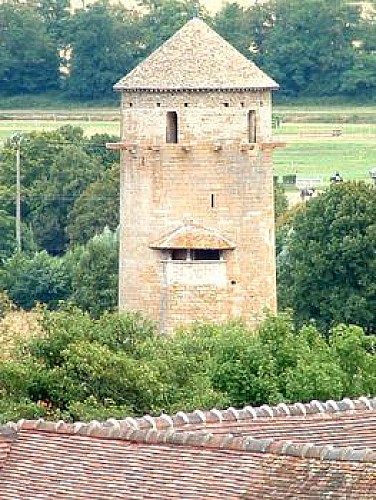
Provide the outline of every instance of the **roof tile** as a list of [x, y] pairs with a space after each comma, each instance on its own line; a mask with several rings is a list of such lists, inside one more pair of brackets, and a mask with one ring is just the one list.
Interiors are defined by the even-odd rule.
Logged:
[[114, 86], [116, 90], [186, 90], [271, 89], [277, 89], [279, 85], [239, 52], [201, 20], [196, 18], [189, 21], [167, 41]]

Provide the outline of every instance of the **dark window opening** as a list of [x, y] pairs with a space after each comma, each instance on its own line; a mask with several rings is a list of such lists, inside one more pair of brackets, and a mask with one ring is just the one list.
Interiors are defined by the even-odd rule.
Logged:
[[240, 103], [241, 107], [244, 107], [245, 103], [244, 105], [244, 102], [242, 102]]
[[252, 110], [248, 112], [248, 142], [251, 143], [256, 143], [257, 138], [256, 131], [256, 111]]
[[229, 103], [228, 102], [224, 102], [223, 104], [225, 107], [229, 107]]
[[173, 249], [172, 252], [171, 256], [172, 260], [187, 260], [188, 255], [188, 251], [185, 249]]
[[215, 202], [215, 195], [213, 194], [211, 194], [211, 208], [214, 208]]
[[218, 261], [222, 259], [222, 254], [221, 250], [217, 249], [172, 249], [170, 254], [171, 260], [176, 261], [185, 261], [189, 260], [202, 261], [212, 261], [210, 260]]
[[174, 111], [169, 111], [171, 112], [167, 112], [166, 121], [166, 142], [169, 143], [175, 143], [175, 145], [178, 141], [178, 120], [177, 113]]
[[184, 103], [184, 107], [188, 107], [189, 104], [188, 103]]
[[131, 101], [129, 104], [129, 107], [132, 107], [133, 105], [133, 103]]
[[192, 260], [220, 260], [221, 255], [220, 254], [220, 250], [216, 249], [194, 249], [192, 252]]
[[161, 106], [161, 103], [157, 102], [156, 106], [159, 107]]

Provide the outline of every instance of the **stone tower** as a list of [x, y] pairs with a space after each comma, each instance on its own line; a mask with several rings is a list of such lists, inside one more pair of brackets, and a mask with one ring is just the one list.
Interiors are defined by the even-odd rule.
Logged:
[[179, 325], [205, 320], [220, 322], [240, 316], [251, 325], [262, 318], [265, 310], [276, 311], [272, 154], [273, 147], [271, 125], [271, 91], [279, 86], [199, 19], [193, 19], [113, 87], [121, 93], [122, 122], [120, 143], [107, 146], [121, 149], [120, 265], [119, 310], [141, 310], [159, 323], [162, 332], [170, 332]]

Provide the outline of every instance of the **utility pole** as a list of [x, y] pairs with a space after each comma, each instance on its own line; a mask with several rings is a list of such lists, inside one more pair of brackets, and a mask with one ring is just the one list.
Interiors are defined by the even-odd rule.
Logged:
[[21, 145], [22, 137], [19, 133], [18, 138], [16, 154], [16, 233], [17, 251], [20, 252], [22, 248], [21, 243]]

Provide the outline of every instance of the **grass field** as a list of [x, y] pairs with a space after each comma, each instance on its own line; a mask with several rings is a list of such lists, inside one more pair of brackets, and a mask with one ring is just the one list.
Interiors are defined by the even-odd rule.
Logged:
[[[339, 171], [344, 179], [359, 180], [368, 180], [370, 169], [376, 167], [376, 107], [307, 107], [276, 107], [275, 113], [283, 117], [281, 124], [274, 132], [275, 138], [287, 144], [285, 148], [277, 149], [274, 155], [274, 166], [276, 175], [296, 174], [301, 177], [310, 178], [322, 177], [324, 185], [335, 171]], [[89, 109], [89, 108], [79, 110], [31, 111], [16, 111], [8, 110], [0, 113], [0, 143], [18, 131], [27, 132], [34, 130], [50, 130], [68, 124], [82, 127], [86, 135], [90, 136], [95, 133], [107, 133], [119, 135], [120, 121], [118, 110], [114, 108]], [[333, 131], [339, 131], [339, 136], [333, 135]]]
[[[285, 148], [277, 150], [274, 155], [274, 163], [276, 175], [296, 174], [302, 177], [322, 177], [324, 182], [328, 182], [331, 175], [336, 171], [340, 172], [344, 179], [353, 180], [368, 179], [368, 173], [370, 169], [376, 166], [376, 123], [339, 123], [333, 119], [333, 123], [301, 122], [284, 123], [275, 132], [275, 136], [287, 144]], [[334, 136], [337, 132], [340, 136]]]

